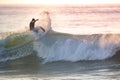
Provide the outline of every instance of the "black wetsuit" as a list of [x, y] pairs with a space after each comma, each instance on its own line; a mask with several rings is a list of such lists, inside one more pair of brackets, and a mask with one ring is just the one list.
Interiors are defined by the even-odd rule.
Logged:
[[30, 25], [30, 30], [34, 30], [34, 27], [36, 20], [33, 20], [31, 21], [29, 27]]

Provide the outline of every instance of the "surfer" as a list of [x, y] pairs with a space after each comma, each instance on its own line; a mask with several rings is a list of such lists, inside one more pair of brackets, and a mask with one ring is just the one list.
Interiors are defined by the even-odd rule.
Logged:
[[[32, 19], [29, 26], [30, 27], [30, 31], [33, 30], [36, 32], [38, 32], [38, 29], [35, 29], [35, 22], [39, 20], [40, 19], [36, 19], [36, 21], [33, 17]], [[40, 29], [45, 32], [45, 29], [44, 28], [40, 26]]]
[[40, 19], [36, 19], [36, 21], [33, 17], [29, 25], [30, 29], [30, 31], [35, 29], [34, 28], [35, 22], [39, 20]]

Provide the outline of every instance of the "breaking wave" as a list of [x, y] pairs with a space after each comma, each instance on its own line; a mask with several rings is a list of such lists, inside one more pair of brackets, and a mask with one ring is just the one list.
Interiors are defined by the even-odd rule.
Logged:
[[35, 40], [34, 47], [34, 51], [35, 49], [38, 53], [38, 56], [44, 59], [44, 62], [59, 61], [71, 61], [73, 62], [83, 60], [101, 60], [109, 58], [115, 55], [116, 51], [118, 51], [120, 46], [120, 35], [118, 34], [102, 34], [86, 35], [73, 35], [61, 33], [53, 32], [52, 32], [43, 37], [43, 38], [36, 41]]
[[32, 36], [31, 36], [27, 33], [14, 33], [16, 34], [12, 34], [8, 36], [5, 38], [1, 39], [0, 44], [0, 62], [4, 62], [10, 60], [14, 60], [18, 58], [24, 57], [33, 53], [33, 40]]
[[[33, 54], [34, 54], [34, 51], [36, 51], [38, 57], [43, 59], [44, 62], [61, 61], [70, 61], [74, 62], [82, 60], [102, 60], [110, 58], [114, 55], [115, 55], [118, 50], [119, 50], [120, 46], [120, 34], [102, 34], [84, 35], [75, 35], [63, 33], [53, 32], [55, 31], [49, 31], [46, 35], [41, 38], [40, 36], [40, 38], [36, 40], [34, 38], [37, 36], [32, 35], [29, 33], [19, 33], [10, 35], [5, 38], [1, 39], [0, 42], [0, 62], [8, 61], [9, 60], [14, 60], [23, 57]], [[39, 37], [38, 34], [37, 37]]]

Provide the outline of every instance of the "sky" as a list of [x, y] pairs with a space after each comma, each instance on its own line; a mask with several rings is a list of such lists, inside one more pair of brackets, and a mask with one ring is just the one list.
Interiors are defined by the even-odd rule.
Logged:
[[120, 0], [0, 0], [0, 4], [120, 4]]

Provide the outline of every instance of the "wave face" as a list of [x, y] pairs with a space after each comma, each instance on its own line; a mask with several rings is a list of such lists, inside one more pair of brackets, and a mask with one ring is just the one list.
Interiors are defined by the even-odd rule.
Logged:
[[120, 35], [118, 34], [107, 34], [85, 35], [73, 35], [60, 33], [54, 32], [48, 34], [41, 39], [38, 40], [34, 42], [34, 51], [35, 49], [38, 53], [38, 56], [44, 59], [44, 62], [61, 61], [71, 61], [73, 62], [81, 60], [101, 60], [106, 59], [112, 57], [119, 48], [120, 46]]
[[15, 60], [15, 59], [27, 56], [33, 53], [33, 37], [27, 33], [15, 33], [17, 34], [12, 34], [3, 39], [1, 39], [0, 44], [0, 62], [4, 62], [10, 60]]
[[[10, 35], [5, 38], [0, 40], [0, 62], [4, 62], [9, 60], [13, 60], [30, 55], [35, 53], [32, 51], [36, 51], [38, 57], [42, 58], [45, 63], [47, 62], [58, 61], [70, 61], [74, 62], [82, 60], [101, 60], [109, 58], [116, 54], [116, 51], [118, 51], [120, 47], [120, 34], [103, 34], [85, 35], [74, 35], [62, 33], [55, 32], [53, 31], [49, 31], [46, 35], [41, 38], [39, 35], [34, 35], [23, 33], [14, 34]], [[39, 39], [35, 40], [36, 37], [40, 37]]]

